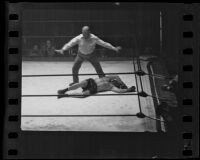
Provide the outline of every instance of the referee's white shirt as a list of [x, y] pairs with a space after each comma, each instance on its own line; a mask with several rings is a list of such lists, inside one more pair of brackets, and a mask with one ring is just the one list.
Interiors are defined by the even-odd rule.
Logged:
[[105, 42], [93, 34], [90, 34], [90, 37], [87, 39], [84, 38], [82, 34], [81, 34], [77, 36], [71, 40], [66, 44], [64, 45], [62, 49], [65, 50], [66, 50], [76, 45], [78, 45], [78, 49], [82, 54], [87, 55], [92, 53], [95, 49], [96, 44], [97, 44], [106, 48], [110, 49], [115, 50], [115, 47], [113, 46], [109, 43]]

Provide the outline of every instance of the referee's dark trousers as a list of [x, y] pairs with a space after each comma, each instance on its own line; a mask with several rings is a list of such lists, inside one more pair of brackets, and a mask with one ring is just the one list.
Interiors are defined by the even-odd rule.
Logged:
[[88, 55], [86, 55], [82, 54], [79, 50], [78, 53], [75, 59], [74, 64], [72, 68], [73, 77], [73, 81], [74, 83], [78, 83], [79, 81], [78, 73], [81, 66], [83, 62], [84, 61], [86, 60], [90, 62], [95, 69], [99, 77], [100, 78], [105, 76], [105, 75], [103, 71], [99, 61], [96, 55], [95, 51]]

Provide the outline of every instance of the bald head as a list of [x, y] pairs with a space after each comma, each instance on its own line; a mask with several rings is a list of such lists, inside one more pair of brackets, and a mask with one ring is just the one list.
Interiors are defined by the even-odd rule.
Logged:
[[89, 26], [84, 26], [82, 29], [82, 33], [84, 38], [87, 39], [90, 37], [90, 30]]

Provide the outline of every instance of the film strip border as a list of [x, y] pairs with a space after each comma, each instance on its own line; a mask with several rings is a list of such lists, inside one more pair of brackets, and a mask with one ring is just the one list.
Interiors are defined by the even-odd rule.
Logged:
[[[182, 65], [180, 65], [179, 84], [180, 84], [179, 89], [182, 94], [178, 101], [183, 103], [179, 105], [182, 107], [181, 112], [182, 117], [181, 132], [181, 136], [183, 140], [181, 146], [181, 152], [184, 157], [191, 157], [194, 153], [194, 146], [195, 142], [194, 139], [198, 134], [198, 130], [194, 130], [195, 126], [193, 122], [195, 118], [198, 119], [198, 113], [194, 114], [196, 108], [198, 104], [194, 102], [194, 98], [198, 98], [198, 95], [194, 96], [194, 88], [198, 88], [198, 80], [196, 83], [192, 78], [198, 75], [198, 66], [193, 66], [195, 60], [198, 65], [198, 58], [194, 59], [194, 54], [199, 54], [196, 49], [197, 43], [195, 40], [197, 39], [195, 32], [195, 21], [197, 21], [194, 11], [194, 4], [184, 4], [183, 13], [180, 18], [182, 32], [181, 39], [180, 59]], [[21, 11], [19, 3], [9, 3], [8, 8], [7, 14], [8, 26], [7, 41], [8, 45], [7, 52], [7, 64], [6, 68], [8, 72], [7, 76], [8, 84], [6, 110], [6, 121], [4, 125], [4, 142], [6, 142], [4, 149], [4, 154], [7, 157], [13, 158], [19, 154], [18, 147], [19, 149], [18, 139], [20, 136], [21, 129], [20, 128], [21, 118], [20, 120], [21, 109], [20, 105], [21, 105], [21, 58], [20, 52], [21, 40], [21, 23], [20, 19]]]
[[[181, 150], [183, 157], [191, 157], [197, 154], [193, 153], [198, 149], [196, 148], [195, 147], [195, 135], [197, 131], [198, 133], [197, 129], [195, 132], [195, 125], [194, 121], [198, 120], [198, 115], [195, 115], [195, 112], [198, 106], [197, 107], [195, 101], [196, 95], [194, 94], [199, 92], [195, 89], [198, 88], [198, 84], [197, 84], [199, 80], [194, 78], [198, 75], [198, 65], [197, 67], [198, 62], [196, 60], [199, 54], [196, 47], [197, 34], [195, 29], [196, 25], [195, 23], [197, 20], [197, 14], [195, 14], [195, 4], [191, 3], [186, 3], [188, 4], [184, 4], [180, 23], [182, 31], [181, 40], [180, 39], [181, 45], [181, 52], [179, 60], [181, 61], [180, 63], [180, 67], [179, 72], [180, 70], [179, 83], [179, 90], [182, 95], [180, 95], [179, 99], [182, 104], [179, 104], [180, 109], [181, 107], [182, 122], [181, 126], [181, 130], [183, 142], [182, 148]], [[196, 90], [197, 92], [194, 91]]]
[[20, 11], [21, 11], [19, 3], [8, 3], [7, 6], [7, 17], [6, 17], [8, 25], [7, 28], [8, 33], [6, 34], [8, 35], [7, 42], [8, 46], [7, 51], [7, 65], [8, 63], [7, 67], [6, 65], [8, 82], [7, 92], [6, 115], [5, 129], [4, 133], [6, 134], [4, 139], [7, 139], [6, 145], [4, 153], [5, 155], [13, 157], [13, 158], [17, 156], [18, 154], [19, 143], [18, 143], [20, 131], [20, 115], [21, 111], [20, 102], [21, 88], [20, 78], [21, 76], [21, 65], [20, 52], [21, 38], [20, 40], [21, 35], [20, 26], [21, 26], [20, 15]]

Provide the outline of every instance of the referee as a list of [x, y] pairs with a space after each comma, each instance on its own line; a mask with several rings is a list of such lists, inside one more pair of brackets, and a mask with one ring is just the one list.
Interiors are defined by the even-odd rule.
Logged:
[[65, 51], [76, 45], [78, 45], [78, 53], [76, 57], [72, 68], [73, 78], [73, 83], [70, 84], [70, 86], [74, 84], [79, 82], [78, 73], [82, 63], [83, 63], [84, 60], [87, 60], [92, 64], [96, 71], [99, 77], [100, 78], [105, 76], [99, 61], [96, 56], [95, 51], [96, 44], [101, 46], [115, 51], [118, 52], [121, 48], [120, 46], [116, 47], [113, 46], [109, 43], [105, 42], [90, 32], [90, 28], [88, 26], [84, 26], [82, 29], [82, 34], [79, 35], [74, 38], [62, 47], [63, 48], [59, 50], [55, 50], [55, 52], [62, 54], [64, 54], [64, 50]]

